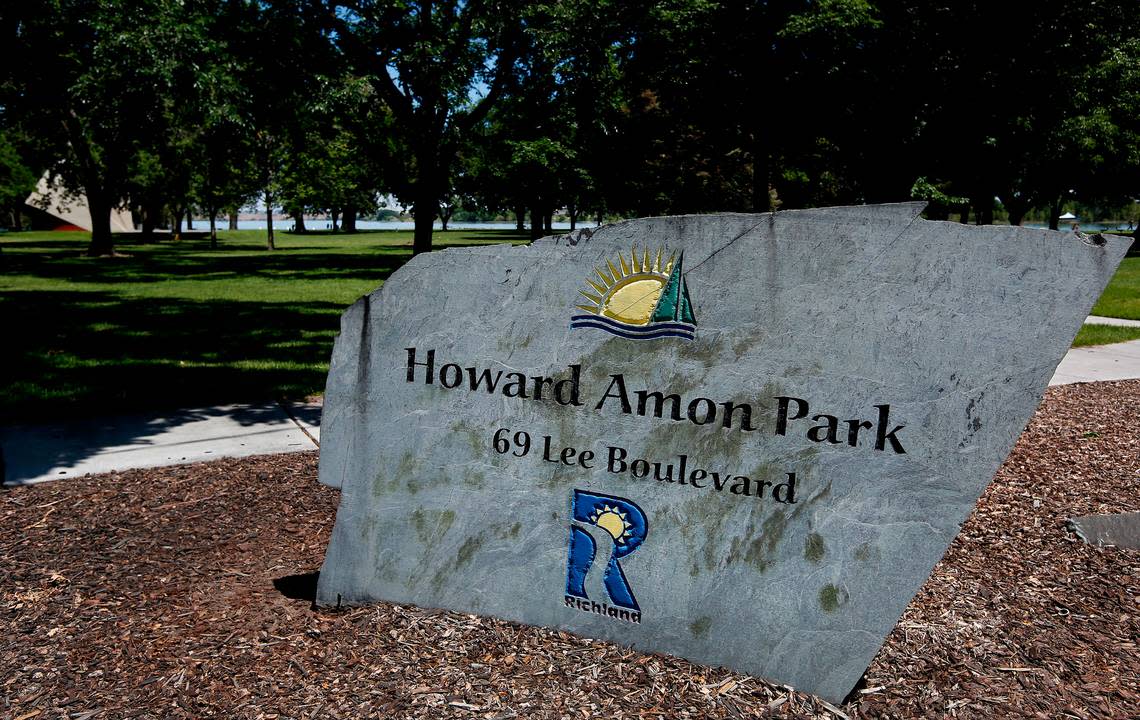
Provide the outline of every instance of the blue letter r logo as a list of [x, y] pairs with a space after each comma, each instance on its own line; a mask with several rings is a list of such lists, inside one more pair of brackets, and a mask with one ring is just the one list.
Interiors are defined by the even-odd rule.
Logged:
[[[618, 561], [634, 552], [647, 537], [647, 521], [644, 513], [636, 504], [624, 498], [575, 490], [571, 510], [573, 521], [604, 529], [613, 540], [613, 550], [603, 578], [606, 591], [613, 605], [639, 612], [639, 607]], [[569, 545], [567, 580], [567, 595], [588, 600], [584, 582], [596, 556], [596, 544], [591, 534], [577, 525], [572, 524]]]

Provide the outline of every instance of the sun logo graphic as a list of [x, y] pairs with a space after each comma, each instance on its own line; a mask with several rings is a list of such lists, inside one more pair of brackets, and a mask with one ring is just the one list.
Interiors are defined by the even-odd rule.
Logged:
[[634, 552], [645, 540], [648, 530], [647, 519], [642, 509], [628, 499], [575, 489], [572, 501], [571, 514], [574, 522], [602, 529], [612, 540], [612, 551], [603, 575], [603, 586], [612, 606], [590, 600], [586, 590], [586, 580], [597, 554], [597, 544], [592, 534], [578, 524], [571, 524], [567, 571], [566, 605], [585, 611], [640, 623], [640, 608], [619, 561]]
[[590, 302], [574, 306], [585, 313], [571, 316], [571, 328], [595, 328], [626, 338], [644, 340], [671, 337], [693, 340], [696, 322], [683, 271], [683, 253], [666, 255], [667, 249], [660, 249], [654, 254], [647, 248], [633, 247], [629, 257], [620, 253], [603, 268], [595, 268], [594, 274], [586, 279], [587, 288], [578, 292]]

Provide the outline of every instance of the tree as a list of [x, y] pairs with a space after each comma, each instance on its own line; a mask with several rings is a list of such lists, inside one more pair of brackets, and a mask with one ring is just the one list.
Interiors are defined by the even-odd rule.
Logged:
[[521, 16], [526, 4], [507, 0], [465, 3], [420, 1], [353, 4], [330, 1], [318, 6], [334, 43], [361, 76], [367, 77], [393, 115], [392, 131], [405, 153], [395, 183], [396, 194], [412, 203], [415, 225], [413, 253], [430, 252], [433, 226], [441, 200], [450, 189], [452, 171], [461, 146], [496, 103], [514, 76], [514, 66], [524, 27]]
[[222, 57], [241, 92], [240, 102], [235, 104], [235, 120], [243, 133], [243, 156], [252, 162], [254, 181], [247, 187], [265, 203], [267, 215], [266, 249], [276, 249], [272, 217], [289, 178], [289, 168], [300, 165], [298, 154], [307, 147], [307, 134], [312, 130], [313, 106], [322, 92], [322, 78], [334, 74], [339, 60], [330, 52], [320, 24], [314, 16], [299, 11], [298, 2], [263, 2], [259, 0], [232, 0], [223, 3], [218, 32], [225, 34], [227, 50]]
[[[507, 204], [530, 209], [532, 240], [549, 231], [549, 219], [563, 194], [563, 179], [575, 169], [577, 159], [570, 142], [574, 134], [573, 119], [562, 99], [554, 68], [557, 57], [544, 42], [544, 6], [538, 6], [529, 17], [531, 30], [520, 53], [520, 70], [517, 80], [489, 115], [484, 135], [491, 142], [482, 144], [481, 150], [493, 152], [495, 157], [484, 159], [484, 168], [501, 175], [506, 185]], [[493, 179], [486, 178], [491, 193], [499, 189]]]
[[393, 153], [389, 139], [390, 116], [384, 106], [375, 101], [375, 93], [369, 82], [350, 75], [318, 78], [322, 89], [294, 113], [296, 125], [286, 138], [291, 147], [285, 154], [280, 181], [282, 205], [295, 219], [297, 231], [304, 232], [303, 212], [329, 212], [335, 218], [343, 216], [343, 231], [354, 232], [357, 216], [376, 212], [376, 197], [381, 191]]
[[763, 47], [756, 53], [751, 33], [764, 9], [758, 3], [719, 5], [702, 0], [672, 0], [654, 5], [632, 19], [628, 35], [617, 52], [621, 100], [624, 110], [618, 130], [619, 140], [612, 147], [617, 164], [627, 175], [620, 185], [610, 187], [606, 197], [612, 206], [641, 215], [694, 212], [713, 208], [721, 210], [748, 210], [752, 204], [752, 172], [768, 175], [750, 162], [751, 149], [759, 144], [745, 134], [742, 106], [752, 88], [752, 78], [766, 70]]
[[151, 123], [145, 134], [136, 138], [133, 155], [129, 158], [124, 200], [142, 214], [144, 238], [149, 239], [154, 229], [165, 215], [172, 215], [174, 235], [179, 235], [184, 217], [189, 218], [193, 201], [192, 183], [204, 159], [201, 141], [211, 115], [209, 89], [215, 84], [218, 65], [204, 62], [205, 58], [219, 53], [217, 43], [211, 36], [213, 14], [184, 6], [173, 9], [171, 54], [153, 59], [161, 65], [169, 84], [155, 98]]
[[1073, 79], [1072, 112], [1058, 128], [1052, 139], [1063, 152], [1068, 182], [1084, 202], [1112, 205], [1131, 204], [1134, 198], [1140, 197], [1140, 122], [1135, 111], [1140, 105], [1140, 40], [1133, 38], [1117, 38], [1098, 58]]
[[211, 249], [217, 249], [217, 216], [223, 209], [245, 205], [253, 199], [257, 175], [254, 140], [249, 128], [240, 123], [240, 115], [223, 111], [212, 113], [203, 129], [199, 142], [198, 162], [191, 183], [190, 197], [208, 216]]
[[[1103, 101], [1089, 84], [1092, 73], [1114, 49], [1126, 44], [1139, 17], [1136, 3], [1110, 2], [1080, 5], [1059, 0], [1042, 0], [1029, 12], [1016, 5], [959, 0], [949, 3], [920, 3], [913, 0], [877, 0], [876, 5], [886, 28], [880, 35], [883, 52], [876, 64], [892, 71], [886, 76], [897, 90], [891, 95], [908, 98], [902, 112], [892, 112], [890, 116], [910, 118], [904, 151], [876, 148], [886, 164], [901, 157], [911, 179], [923, 176], [953, 195], [969, 197], [976, 222], [994, 222], [995, 197], [999, 198], [1016, 225], [1032, 207], [1051, 207], [1054, 227], [1062, 200], [1072, 188], [1081, 194], [1082, 179], [1111, 177], [1104, 166], [1094, 168], [1112, 140], [1113, 132], [1104, 122]], [[962, 32], [963, 23], [969, 23], [970, 32]]]
[[787, 207], [840, 198], [856, 199], [860, 158], [846, 141], [860, 127], [858, 86], [867, 82], [861, 75], [865, 50], [879, 26], [873, 7], [860, 0], [792, 0], [723, 4], [694, 0], [674, 0], [650, 5], [643, 14], [633, 16], [614, 54], [623, 85], [624, 113], [613, 154], [628, 179], [618, 190], [604, 184], [606, 198], [641, 215], [715, 210], [768, 211], [771, 190], [777, 188]]
[[631, 14], [643, 12], [637, 3], [577, 0], [573, 1], [531, 4], [526, 17], [527, 32], [519, 53], [517, 82], [511, 84], [487, 119], [476, 154], [482, 156], [478, 195], [497, 194], [499, 206], [514, 210], [520, 223], [526, 208], [531, 210], [532, 236], [550, 232], [553, 209], [566, 206], [572, 227], [584, 207], [605, 208], [602, 186], [615, 187], [624, 181], [623, 169], [613, 164], [613, 144], [622, 112], [617, 59]]
[[18, 147], [12, 140], [9, 134], [0, 129], [0, 225], [19, 230], [21, 225], [21, 209], [25, 200], [34, 189], [38, 178], [25, 164]]
[[54, 158], [51, 169], [69, 190], [85, 195], [91, 213], [92, 233], [89, 254], [96, 255], [113, 253], [110, 218], [113, 207], [125, 205], [138, 152], [159, 147], [163, 140], [163, 100], [176, 97], [176, 76], [195, 73], [196, 65], [184, 59], [197, 52], [194, 24], [186, 24], [182, 4], [169, 0], [139, 0], [127, 14], [117, 3], [96, 3], [79, 0], [32, 0], [6, 8], [10, 59], [3, 100], [5, 119], [39, 141], [39, 157]]
[[771, 107], [758, 111], [774, 118], [767, 121], [771, 150], [769, 182], [777, 189], [784, 208], [857, 203], [880, 199], [899, 200], [905, 190], [906, 173], [899, 173], [884, 156], [906, 154], [890, 152], [909, 133], [899, 132], [898, 119], [886, 116], [895, 102], [882, 91], [887, 68], [878, 64], [884, 26], [876, 7], [865, 0], [822, 0], [794, 8], [774, 36], [773, 67], [778, 76], [771, 82], [779, 88], [779, 93], [766, 99], [778, 107], [796, 108], [794, 112], [773, 113]]

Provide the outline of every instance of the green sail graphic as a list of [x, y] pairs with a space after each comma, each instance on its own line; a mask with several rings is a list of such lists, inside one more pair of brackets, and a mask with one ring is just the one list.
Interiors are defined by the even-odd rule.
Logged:
[[683, 277], [683, 251], [673, 268], [652, 315], [651, 322], [682, 322], [696, 324], [686, 283]]

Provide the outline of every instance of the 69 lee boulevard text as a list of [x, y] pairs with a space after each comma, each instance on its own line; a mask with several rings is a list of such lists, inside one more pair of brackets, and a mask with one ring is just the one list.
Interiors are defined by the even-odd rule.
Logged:
[[599, 450], [577, 448], [563, 445], [549, 435], [533, 436], [530, 432], [502, 427], [496, 430], [490, 438], [492, 451], [498, 455], [563, 466], [575, 467], [588, 472], [602, 472], [639, 481], [651, 482], [696, 492], [722, 493], [735, 498], [767, 499], [786, 504], [796, 503], [796, 472], [786, 472], [781, 482], [752, 478], [728, 469], [703, 467], [686, 453], [664, 459], [635, 457], [627, 448], [616, 445], [605, 445]]

